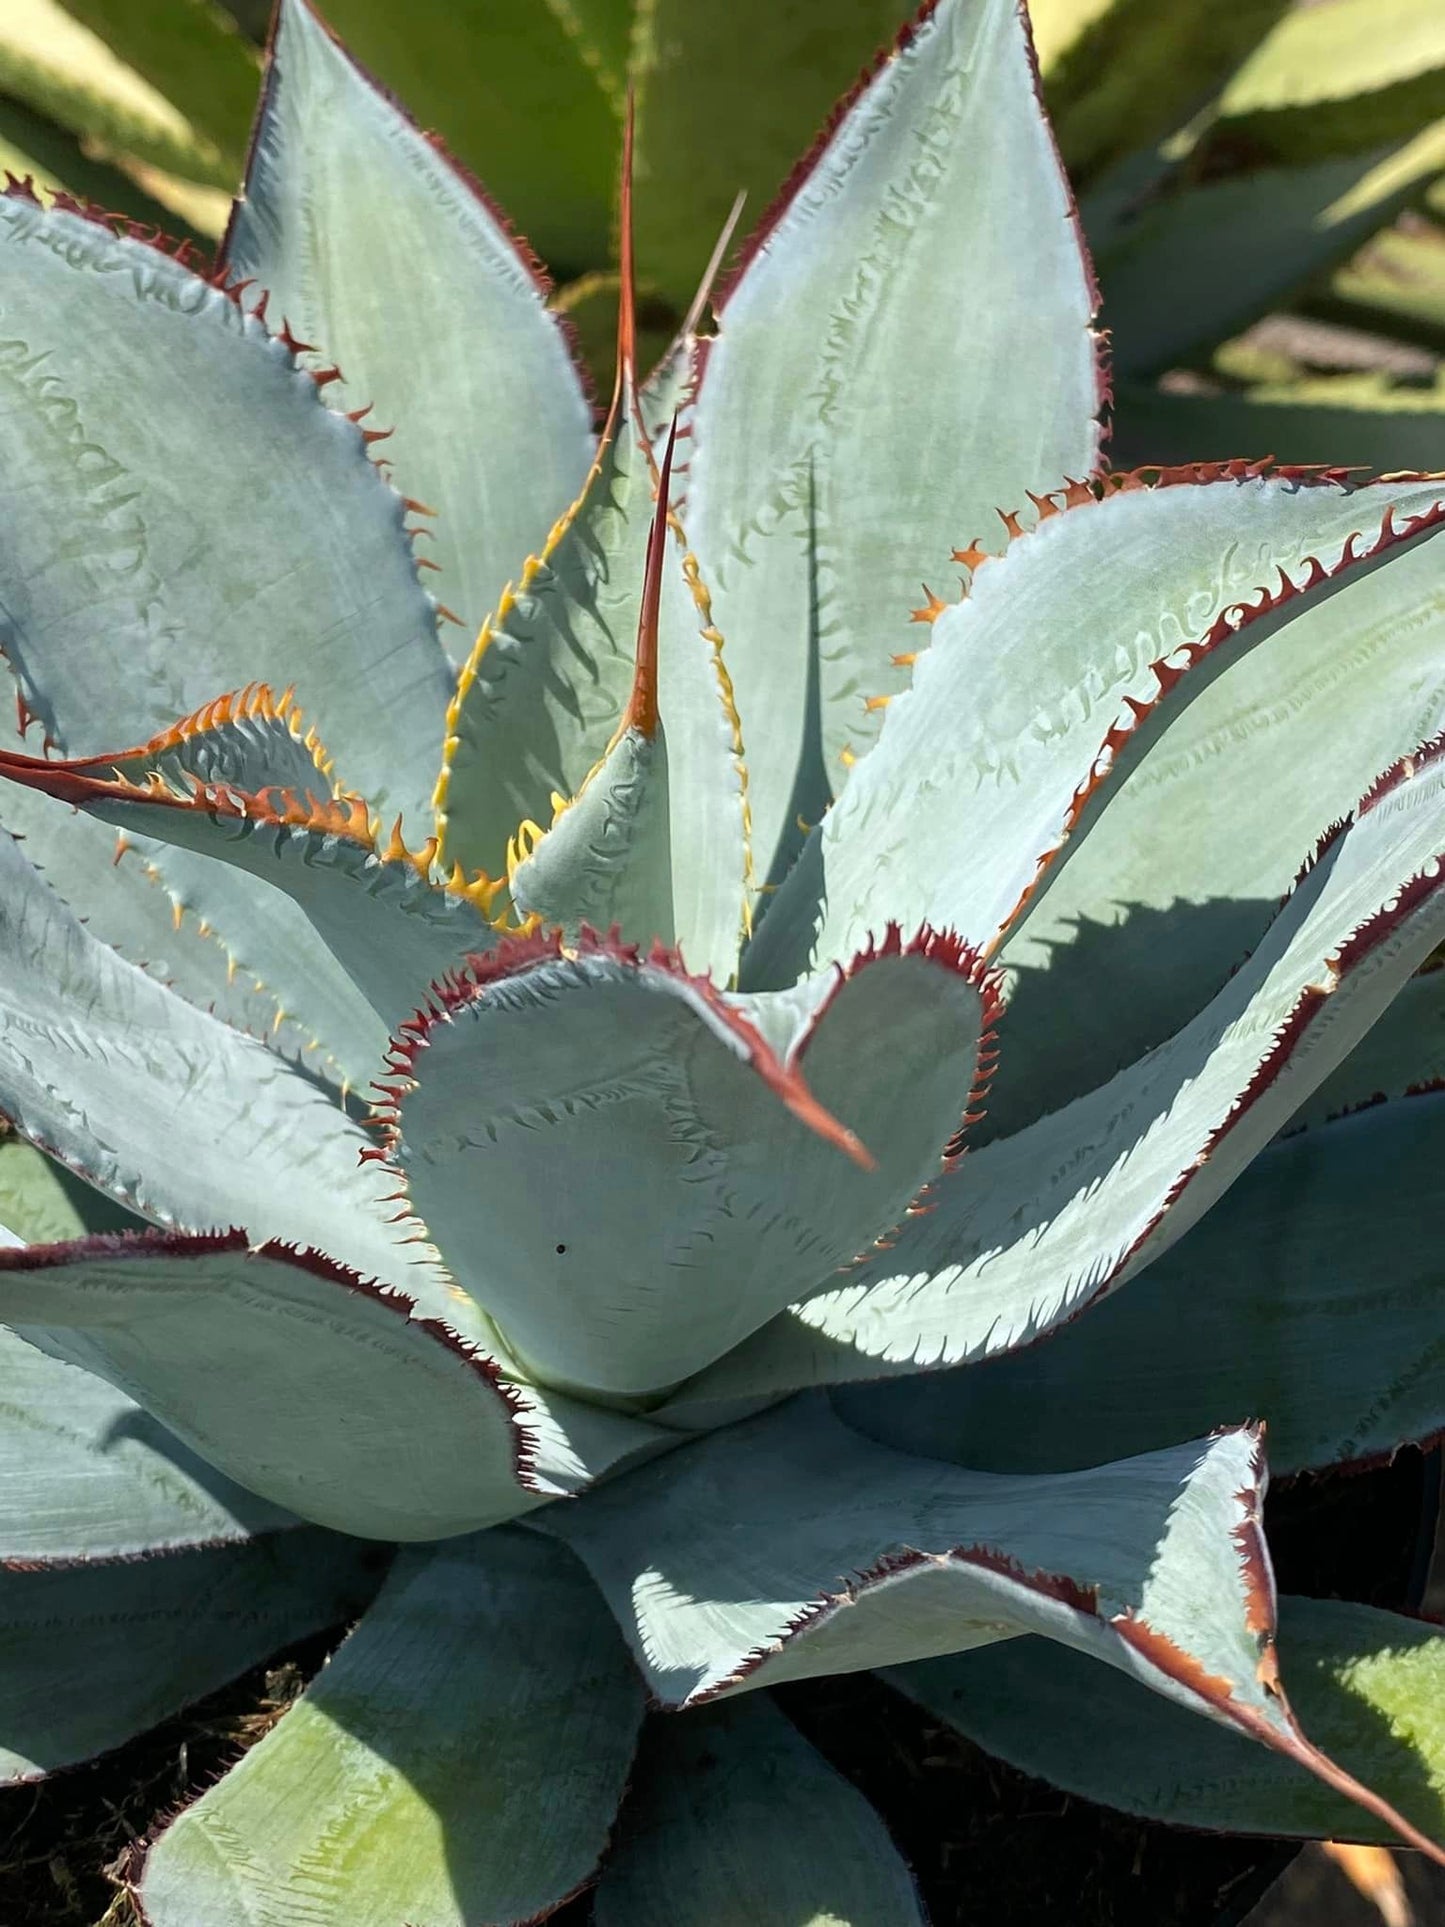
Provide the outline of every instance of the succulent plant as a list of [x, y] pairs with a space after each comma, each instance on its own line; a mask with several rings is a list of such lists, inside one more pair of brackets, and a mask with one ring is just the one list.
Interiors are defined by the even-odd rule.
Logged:
[[[1134, 1809], [1220, 1826], [1408, 1840], [1445, 1859], [1445, 1635], [1371, 1607], [1286, 1600], [1281, 1644], [1262, 1514], [1266, 1420], [1278, 1470], [1366, 1461], [1443, 1430], [1432, 1199], [1445, 1096], [1405, 1093], [1439, 1079], [1445, 915], [1445, 478], [1219, 464], [1115, 474], [1100, 454], [1107, 381], [1090, 269], [1013, 0], [936, 0], [849, 97], [692, 332], [638, 385], [626, 190], [617, 381], [600, 439], [536, 267], [468, 177], [372, 85], [301, 0], [284, 0], [245, 183], [214, 275], [84, 206], [15, 184], [0, 203], [0, 608], [19, 731], [0, 754], [0, 1105], [22, 1139], [0, 1149], [14, 1249], [0, 1254], [4, 1777], [19, 1782], [107, 1748], [304, 1632], [362, 1616], [300, 1701], [132, 1867], [136, 1908], [155, 1927], [388, 1927], [533, 1920], [597, 1877], [600, 1923], [921, 1919], [908, 1871], [877, 1817], [761, 1689], [869, 1667], [1007, 1757]], [[90, 1235], [66, 1169], [131, 1218]], [[378, 1591], [376, 1545], [403, 1544]]]
[[[1029, 0], [1047, 99], [1106, 296], [1116, 351], [1115, 460], [1164, 462], [1270, 451], [1281, 459], [1419, 468], [1439, 461], [1445, 305], [1445, 28], [1435, 0], [1242, 0], [1226, 9], [1202, 0]], [[724, 14], [695, 0], [589, 0], [562, 8], [505, 0], [475, 10], [443, 0], [334, 0], [332, 20], [359, 57], [488, 182], [554, 266], [556, 296], [605, 381], [618, 279], [611, 201], [628, 89], [638, 101], [639, 356], [663, 350], [738, 191], [765, 206], [834, 96], [905, 15], [903, 0], [851, 0], [828, 7], [739, 0]], [[0, 160], [144, 219], [219, 236], [255, 93], [267, 7], [247, 0], [12, 0], [0, 29]]]

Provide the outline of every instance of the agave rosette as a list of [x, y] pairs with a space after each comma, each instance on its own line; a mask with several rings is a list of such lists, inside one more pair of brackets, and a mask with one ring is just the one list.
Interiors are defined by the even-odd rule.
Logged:
[[[1444, 1428], [1428, 1224], [1381, 1255], [1379, 1223], [1424, 1218], [1445, 1097], [1405, 1094], [1438, 1077], [1445, 837], [1445, 479], [1233, 464], [1116, 475], [1100, 459], [1105, 379], [1089, 268], [1011, 0], [936, 0], [857, 88], [712, 301], [716, 320], [638, 385], [625, 300], [616, 389], [600, 439], [536, 269], [477, 189], [350, 60], [301, 0], [284, 0], [244, 192], [213, 277], [80, 207], [14, 188], [0, 204], [4, 645], [19, 699], [0, 845], [0, 1104], [21, 1135], [132, 1215], [132, 1228], [5, 1252], [0, 1573], [11, 1646], [0, 1760], [21, 1781], [106, 1748], [302, 1633], [364, 1612], [330, 1664], [264, 1740], [135, 1860], [135, 1904], [155, 1927], [287, 1917], [354, 1927], [532, 1920], [596, 1877], [600, 1922], [922, 1917], [884, 1826], [759, 1688], [870, 1667], [1010, 1758], [1135, 1809], [1225, 1826], [1407, 1839], [1440, 1857], [1445, 1759], [1420, 1708], [1445, 1688], [1438, 1634], [1370, 1608], [1287, 1602], [1283, 1650], [1261, 1512], [1267, 1420], [1277, 1469], [1372, 1459]], [[70, 1638], [101, 1612], [111, 1630], [77, 1665]], [[405, 1542], [378, 1591], [375, 1542]]]

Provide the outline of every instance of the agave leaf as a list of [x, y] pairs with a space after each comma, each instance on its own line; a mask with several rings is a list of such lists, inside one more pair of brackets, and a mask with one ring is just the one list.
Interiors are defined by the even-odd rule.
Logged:
[[240, 158], [254, 109], [258, 78], [255, 54], [222, 7], [209, 0], [63, 0], [67, 11], [90, 29], [169, 100], [182, 107], [197, 127], [235, 161]]
[[560, 274], [576, 274], [605, 262], [609, 252], [632, 11], [630, 0], [572, 0], [566, 7], [538, 6], [534, 0], [489, 0], [485, 8], [458, 9], [444, 0], [424, 0], [402, 12], [385, 0], [329, 0], [323, 14], [358, 60], [384, 79], [424, 128], [437, 130], [460, 160], [476, 173]]
[[593, 1908], [598, 1927], [759, 1927], [759, 1923], [856, 1922], [872, 1927], [922, 1927], [924, 1917], [909, 1871], [872, 1806], [805, 1740], [766, 1696], [757, 1696], [696, 1710], [685, 1719], [655, 1721], [645, 1736], [614, 1850], [603, 1872]]
[[630, 371], [624, 365], [608, 430], [583, 494], [477, 640], [450, 714], [437, 817], [445, 861], [499, 875], [519, 822], [527, 854], [545, 826], [566, 821], [563, 802], [590, 788], [593, 795], [528, 880], [547, 916], [569, 924], [619, 922], [633, 940], [679, 939], [693, 967], [731, 978], [740, 942], [748, 853], [740, 744], [707, 593], [677, 522], [657, 556], [659, 602], [646, 644], [655, 657], [653, 697], [666, 741], [667, 789], [651, 805], [652, 885], [629, 901], [631, 864], [614, 849], [593, 853], [593, 814], [611, 815], [610, 794], [626, 772], [600, 772], [626, 715], [638, 662], [638, 624], [656, 505], [650, 453], [636, 417]]
[[[0, 1252], [0, 1308], [9, 1324], [52, 1354], [102, 1377], [142, 1405], [207, 1461], [250, 1490], [319, 1524], [361, 1536], [406, 1540], [440, 1538], [497, 1523], [588, 1482], [593, 1466], [559, 1476], [550, 1408], [507, 1381], [496, 1361], [399, 1291], [375, 1285], [318, 1254], [276, 1245], [250, 1246], [242, 1232], [201, 1236], [160, 1233]], [[598, 1413], [592, 1434], [615, 1442], [614, 1460], [646, 1434], [644, 1428]]]
[[1244, 655], [1181, 712], [1067, 861], [1034, 914], [999, 953], [1013, 975], [1010, 1073], [996, 1092], [991, 1131], [1005, 1135], [1103, 1082], [1189, 1022], [1263, 936], [1310, 840], [1349, 813], [1376, 773], [1445, 726], [1445, 604], [1440, 596], [1445, 545], [1429, 541], [1397, 553], [1387, 566], [1345, 582], [1336, 595], [1312, 607]]
[[0, 1140], [0, 1224], [22, 1243], [50, 1243], [92, 1232], [143, 1228], [143, 1222], [77, 1178], [71, 1172], [22, 1139], [9, 1135]]
[[731, 982], [748, 913], [747, 817], [740, 743], [716, 634], [707, 627], [707, 598], [666, 510], [673, 450], [671, 437], [662, 468], [639, 596], [640, 610], [631, 693], [611, 741], [570, 802], [558, 804], [546, 833], [527, 823], [509, 853], [510, 891], [515, 908], [576, 935], [582, 927], [619, 930], [627, 940], [681, 945], [695, 969]]
[[1327, 1076], [1289, 1121], [1289, 1129], [1313, 1127], [1384, 1100], [1426, 1091], [1445, 1083], [1445, 974], [1440, 961], [1432, 960], [1421, 973], [1404, 985], [1381, 1018], [1337, 1068]]
[[1352, 255], [1361, 243], [1386, 224], [1445, 165], [1445, 122], [1438, 121], [1412, 139], [1374, 147], [1364, 154], [1254, 172], [1145, 199], [1132, 218], [1115, 228], [1098, 261], [1117, 372], [1129, 378], [1170, 367], [1188, 354], [1239, 329], [1299, 285]]
[[422, 1262], [409, 1262], [377, 1202], [378, 1179], [357, 1161], [371, 1140], [315, 1084], [261, 1045], [186, 1004], [89, 935], [24, 860], [10, 837], [0, 838], [0, 1109], [21, 1131], [140, 1217], [189, 1228], [241, 1223], [258, 1241], [269, 1236], [322, 1247], [369, 1277], [407, 1275], [414, 1291], [441, 1290]]
[[1304, 464], [1329, 461], [1387, 472], [1426, 469], [1439, 460], [1445, 426], [1445, 403], [1437, 392], [1380, 384], [1377, 390], [1363, 389], [1357, 378], [1346, 377], [1271, 390], [1266, 398], [1256, 393], [1181, 394], [1125, 382], [1120, 387], [1110, 449], [1117, 460], [1130, 465], [1229, 459], [1229, 450], [1274, 451], [1282, 462]]
[[0, 1568], [23, 1569], [120, 1559], [238, 1541], [300, 1523], [285, 1512], [223, 1478], [172, 1437], [146, 1412], [104, 1380], [41, 1352], [9, 1332], [0, 1330], [3, 1389], [0, 1417]]
[[1376, 1018], [1445, 933], [1445, 745], [1445, 740], [1381, 778], [1350, 822], [1324, 841], [1255, 953], [1189, 1024], [1112, 1080], [1011, 1137], [993, 1141], [947, 1172], [908, 1218], [852, 1275], [780, 1317], [684, 1391], [678, 1407], [850, 1378], [879, 1378], [986, 1357], [1027, 1344], [1092, 1305], [1174, 1244], [1235, 1179]]
[[1333, 0], [1329, 6], [1288, 9], [1225, 88], [1218, 103], [1213, 136], [1245, 151], [1304, 156], [1355, 151], [1412, 132], [1424, 121], [1445, 111], [1445, 22], [1434, 0]]
[[[893, 1685], [999, 1758], [1089, 1800], [1166, 1822], [1229, 1832], [1395, 1842], [1393, 1830], [1378, 1817], [1355, 1806], [1281, 1754], [1268, 1752], [1223, 1727], [1194, 1720], [1184, 1710], [1054, 1643], [1029, 1638], [983, 1651], [896, 1669], [886, 1676]], [[1432, 1838], [1445, 1834], [1445, 1763], [1437, 1714], [1445, 1681], [1445, 1640], [1436, 1626], [1350, 1602], [1280, 1597], [1280, 1639], [1290, 1697], [1303, 1726], [1334, 1759], [1380, 1792]]]
[[1204, 0], [1176, 0], [1166, 9], [1144, 0], [1031, 0], [1030, 14], [1045, 75], [1046, 99], [1063, 156], [1075, 181], [1095, 177], [1102, 167], [1173, 132], [1252, 49], [1285, 9], [1289, 0], [1240, 0], [1226, 8]]
[[120, 1744], [294, 1642], [349, 1617], [365, 1603], [375, 1585], [376, 1549], [310, 1529], [273, 1534], [242, 1543], [123, 1563], [32, 1573], [0, 1572], [0, 1786], [32, 1781]]
[[1445, 1433], [1438, 1238], [1432, 1212], [1445, 1145], [1445, 1096], [1421, 1096], [1308, 1131], [1265, 1151], [1199, 1225], [1129, 1286], [1039, 1346], [949, 1372], [838, 1390], [839, 1408], [849, 1423], [886, 1444], [976, 1468], [1014, 1472], [1062, 1471], [1155, 1449], [1183, 1434], [1258, 1417], [1266, 1423], [1274, 1473], [1391, 1456], [1401, 1445]]
[[332, 752], [379, 811], [416, 816], [427, 807], [450, 678], [403, 533], [404, 506], [367, 459], [361, 429], [328, 410], [288, 349], [225, 293], [138, 239], [115, 237], [103, 223], [14, 194], [0, 199], [7, 323], [17, 342], [3, 365], [10, 396], [0, 432], [6, 477], [0, 568], [4, 644], [29, 708], [66, 752], [83, 755], [146, 739], [224, 689], [258, 678], [325, 709]]
[[889, 920], [954, 928], [984, 947], [1020, 924], [1081, 844], [1099, 810], [1189, 702], [1218, 675], [1412, 537], [1423, 540], [1445, 516], [1445, 481], [1382, 483], [1353, 490], [1335, 481], [1250, 475], [1242, 463], [1216, 475], [1188, 470], [1150, 487], [1126, 477], [1107, 485], [1101, 500], [1083, 488], [1063, 498], [1070, 504], [976, 571], [965, 598], [934, 612], [931, 646], [917, 666], [913, 687], [892, 702], [878, 746], [856, 772], [770, 908], [743, 974], [749, 986], [775, 985], [850, 953]]
[[[993, 1000], [971, 958], [946, 941], [861, 957], [846, 980], [808, 1001], [726, 998], [660, 950], [645, 958], [590, 935], [567, 957], [556, 937], [510, 942], [448, 983], [396, 1047], [391, 1156], [407, 1195], [459, 1283], [494, 1317], [518, 1357], [542, 1380], [634, 1397], [657, 1392], [721, 1353], [855, 1253], [935, 1171], [967, 1105]], [[906, 1085], [891, 1074], [900, 1062], [916, 1067]], [[866, 1151], [839, 1112], [870, 1140]]]
[[711, 1436], [660, 1466], [641, 1469], [577, 1506], [552, 1508], [536, 1523], [578, 1551], [608, 1598], [653, 1694], [664, 1706], [687, 1706], [768, 1684], [970, 1650], [1026, 1632], [1042, 1632], [1293, 1758], [1445, 1860], [1383, 1802], [1345, 1775], [1305, 1740], [1280, 1690], [1273, 1654], [1274, 1588], [1259, 1518], [1264, 1474], [1259, 1435], [1247, 1429], [1079, 1473], [1029, 1479], [971, 1472], [882, 1448], [847, 1430], [820, 1399], [803, 1399]]
[[[482, 878], [468, 884], [457, 874], [450, 891], [430, 881], [432, 846], [410, 853], [396, 830], [389, 843], [379, 838], [362, 799], [338, 789], [327, 795], [269, 787], [253, 793], [231, 785], [216, 731], [203, 737], [203, 746], [222, 754], [220, 771], [204, 777], [208, 755], [188, 755], [167, 775], [167, 757], [151, 750], [82, 762], [25, 758], [0, 752], [0, 775], [77, 805], [126, 832], [158, 839], [205, 860], [180, 876], [180, 888], [204, 891], [212, 859], [220, 859], [288, 895], [308, 919], [321, 946], [322, 981], [308, 984], [303, 973], [316, 962], [316, 944], [290, 957], [285, 923], [252, 948], [252, 956], [264, 947], [278, 989], [284, 988], [351, 1079], [364, 1083], [379, 1068], [389, 1032], [413, 1013], [429, 983], [496, 939], [484, 912], [497, 891]], [[238, 904], [222, 886], [220, 915]], [[128, 765], [146, 780], [120, 773]]]
[[907, 0], [842, 0], [821, 15], [810, 6], [778, 6], [759, 0], [724, 11], [701, 0], [660, 0], [656, 6], [636, 8], [629, 74], [638, 99], [637, 200], [641, 257], [648, 277], [679, 310], [685, 304], [702, 265], [699, 244], [720, 227], [739, 189], [747, 192], [751, 205], [763, 209], [783, 186], [797, 156], [824, 122], [835, 101], [914, 9]]
[[[202, 245], [201, 226], [188, 222], [173, 208], [174, 194], [165, 206], [137, 185], [131, 176], [93, 150], [87, 154], [80, 141], [45, 116], [13, 98], [0, 96], [0, 165], [18, 180], [30, 180], [49, 193], [59, 193], [93, 201], [121, 217], [173, 233]], [[150, 184], [159, 187], [162, 181], [151, 173]]]
[[[1038, 107], [1025, 29], [1013, 0], [938, 0], [855, 98], [752, 242], [743, 268], [715, 301], [719, 333], [701, 346], [685, 490], [686, 520], [724, 637], [748, 755], [756, 874], [765, 879], [792, 811], [795, 774], [809, 737], [809, 654], [815, 639], [820, 653], [819, 726], [827, 771], [836, 788], [845, 773], [838, 756], [867, 746], [878, 720], [866, 700], [896, 691], [904, 674], [889, 658], [917, 647], [906, 613], [918, 597], [918, 573], [947, 575], [952, 547], [997, 525], [994, 513], [1095, 464], [1099, 387], [1090, 275], [1048, 130]], [[969, 354], [958, 356], [959, 314], [969, 313]], [[1023, 334], [1008, 320], [1022, 301], [1032, 320]]]
[[[440, 568], [440, 592], [462, 626], [453, 630], [460, 655], [524, 558], [574, 496], [587, 469], [591, 442], [589, 411], [560, 328], [545, 306], [546, 284], [469, 177], [353, 62], [304, 0], [282, 0], [245, 185], [222, 253], [226, 272], [267, 291], [273, 312], [318, 349], [315, 366], [340, 364], [346, 407], [374, 407], [399, 488], [436, 513], [424, 559]], [[465, 54], [457, 70], [473, 78], [480, 63]]]
[[312, 1927], [457, 1927], [540, 1918], [592, 1877], [623, 1795], [642, 1713], [642, 1694], [608, 1614], [581, 1568], [557, 1548], [527, 1534], [499, 1532], [427, 1552], [404, 1553], [371, 1611], [303, 1696], [222, 1781], [172, 1823], [151, 1850], [139, 1894], [151, 1927], [252, 1927], [258, 1907], [287, 1919], [302, 1893]]

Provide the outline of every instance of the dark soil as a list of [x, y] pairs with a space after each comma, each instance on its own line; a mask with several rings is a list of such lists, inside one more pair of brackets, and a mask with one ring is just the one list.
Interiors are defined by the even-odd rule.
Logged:
[[[986, 1921], [1002, 1927], [1234, 1927], [1286, 1867], [1295, 1849], [1277, 1842], [1198, 1835], [1131, 1819], [1057, 1792], [995, 1762], [865, 1675], [780, 1688], [779, 1701], [802, 1730], [874, 1802], [912, 1865], [935, 1927]], [[98, 1763], [0, 1794], [0, 1927], [134, 1927], [119, 1878], [133, 1849], [167, 1813], [202, 1790], [266, 1729], [321, 1662], [329, 1642], [315, 1638]], [[1409, 1450], [1391, 1467], [1352, 1476], [1300, 1480], [1270, 1496], [1269, 1525], [1281, 1590], [1350, 1597], [1397, 1608], [1420, 1596], [1433, 1537], [1438, 1462]], [[583, 1927], [590, 1915], [585, 1898], [553, 1917], [560, 1927]]]

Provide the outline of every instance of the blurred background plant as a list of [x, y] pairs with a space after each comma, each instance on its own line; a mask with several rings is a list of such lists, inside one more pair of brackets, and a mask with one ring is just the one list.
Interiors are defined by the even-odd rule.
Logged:
[[[1445, 4], [1426, 0], [1030, 0], [1045, 89], [1097, 260], [1114, 347], [1116, 463], [1272, 454], [1283, 460], [1436, 468], [1445, 457]], [[637, 206], [644, 354], [659, 354], [678, 322], [739, 188], [755, 220], [831, 104], [911, 9], [884, 0], [523, 0], [332, 0], [322, 9], [352, 48], [485, 183], [538, 249], [604, 387], [615, 309], [613, 216], [623, 102], [630, 82], [638, 100]], [[208, 246], [219, 236], [242, 160], [258, 84], [268, 0], [9, 0], [0, 19], [0, 164]]]

